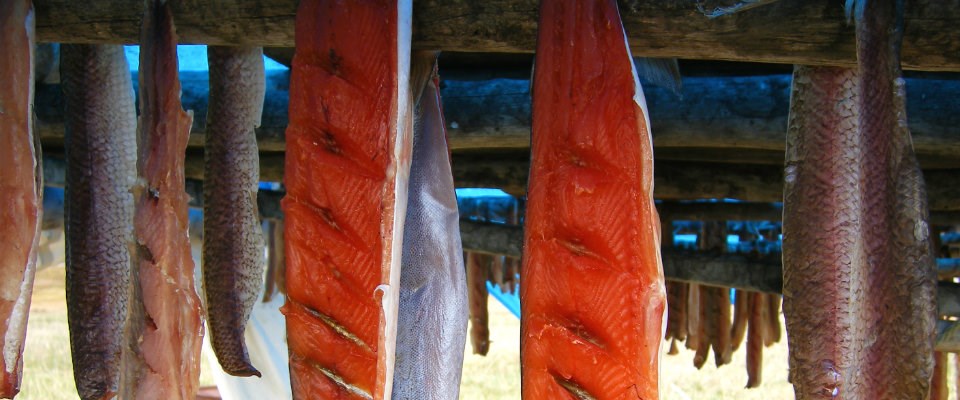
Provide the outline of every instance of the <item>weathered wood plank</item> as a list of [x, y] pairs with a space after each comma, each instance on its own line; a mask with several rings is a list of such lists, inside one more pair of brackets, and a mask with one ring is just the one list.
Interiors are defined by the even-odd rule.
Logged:
[[[782, 165], [789, 100], [790, 75], [770, 75], [753, 77], [685, 78], [682, 99], [665, 89], [649, 86], [644, 89], [651, 113], [656, 158], [662, 160], [719, 162], [773, 165]], [[444, 81], [442, 91], [451, 146], [454, 151], [488, 149], [529, 149], [530, 115], [529, 80], [494, 79], [486, 81]], [[960, 80], [908, 79], [908, 117], [913, 133], [915, 150], [924, 168], [960, 168], [960, 103], [954, 100], [960, 96]], [[263, 126], [257, 130], [261, 152], [283, 151], [289, 93], [289, 72], [269, 72]], [[38, 127], [44, 146], [62, 147], [63, 128], [62, 102], [58, 85], [40, 85], [37, 96]], [[182, 73], [184, 106], [195, 113], [190, 148], [202, 149], [205, 128], [208, 86], [206, 73], [191, 71]]]
[[[782, 202], [783, 178], [782, 166], [773, 166], [667, 161], [656, 160], [654, 170], [654, 198], [665, 200], [728, 198], [751, 202]], [[455, 179], [458, 187], [500, 188], [510, 193], [525, 193], [529, 160], [486, 155], [460, 156], [455, 155], [453, 164]], [[924, 170], [930, 211], [960, 211], [960, 185], [956, 184], [960, 171], [956, 169]]]
[[[780, 293], [782, 286], [780, 255], [773, 254], [760, 258], [755, 258], [733, 254], [712, 254], [666, 249], [663, 253], [664, 270], [665, 276], [671, 279], [710, 285], [774, 293]], [[496, 255], [522, 257], [523, 226], [477, 222], [461, 219], [460, 225], [463, 250]], [[939, 305], [941, 315], [960, 316], [960, 285], [949, 282], [939, 282]], [[262, 218], [283, 218], [279, 205], [284, 193], [262, 189], [257, 197]], [[192, 198], [191, 207], [202, 207], [202, 182], [189, 179], [186, 189]], [[63, 205], [62, 201], [48, 203], [52, 215], [60, 215], [55, 220], [51, 219], [45, 229], [54, 229], [63, 225], [62, 213], [57, 212]], [[948, 272], [957, 269], [958, 259], [938, 259], [938, 269]], [[45, 165], [54, 169], [59, 168], [56, 160], [47, 159]]]
[[[782, 266], [779, 254], [772, 254], [759, 259], [733, 254], [710, 254], [663, 249], [663, 260], [664, 275], [669, 279], [694, 283], [772, 293], [782, 293]], [[517, 257], [522, 257], [522, 227], [469, 221], [460, 222], [464, 250]], [[946, 316], [960, 316], [960, 284], [948, 282], [940, 282], [938, 286], [939, 314]], [[937, 264], [945, 268], [950, 268], [954, 259], [940, 259]]]
[[[264, 110], [261, 120], [261, 127], [257, 129], [258, 146], [262, 152], [285, 151], [284, 131], [288, 122], [289, 71], [268, 71], [266, 75], [267, 85], [267, 92], [264, 103]], [[36, 128], [40, 134], [41, 142], [45, 148], [57, 150], [63, 147], [64, 127], [64, 114], [61, 88], [59, 84], [42, 84], [37, 86], [35, 105], [37, 120]], [[194, 116], [188, 148], [199, 152], [204, 148], [209, 84], [207, 71], [182, 71], [180, 74], [182, 91], [181, 98], [184, 109], [193, 111]], [[139, 90], [139, 82], [137, 74], [133, 73], [132, 79], [135, 91]]]
[[[786, 123], [789, 110], [791, 78], [788, 74], [750, 77], [702, 78], [687, 78], [683, 80], [682, 98], [667, 90], [649, 85], [644, 88], [650, 112], [656, 158], [663, 160], [673, 160], [781, 165], [784, 159]], [[445, 81], [444, 104], [452, 142], [470, 143], [470, 148], [527, 148], [529, 144], [530, 106], [528, 81], [500, 79], [485, 82]], [[918, 157], [926, 168], [960, 168], [960, 103], [954, 100], [960, 93], [960, 81], [935, 79], [907, 79], [908, 116]]]
[[[663, 266], [665, 276], [671, 279], [696, 283], [773, 293], [779, 293], [782, 287], [782, 279], [780, 265], [776, 256], [760, 260], [738, 255], [721, 254], [713, 255], [700, 253], [669, 250], [664, 249], [663, 254]], [[461, 234], [464, 250], [469, 251], [520, 257], [522, 253], [523, 227], [461, 220]]]
[[[751, 202], [777, 202], [782, 200], [783, 174], [781, 168], [766, 166], [666, 161], [657, 161], [655, 165], [654, 197], [663, 200], [678, 200], [728, 198]], [[512, 157], [498, 157], [494, 155], [468, 155], [455, 153], [453, 159], [454, 184], [461, 188], [498, 188], [515, 195], [525, 195], [529, 160]], [[925, 170], [930, 211], [960, 211], [960, 185], [956, 185], [956, 177], [960, 175], [960, 170]], [[261, 179], [265, 181], [281, 182], [283, 178], [283, 153], [261, 153]], [[58, 153], [46, 152], [44, 160], [46, 183], [62, 182], [63, 168], [56, 166]], [[203, 180], [203, 153], [188, 152], [186, 160], [186, 178]]]
[[782, 217], [782, 203], [746, 203], [708, 202], [684, 203], [673, 201], [665, 201], [657, 205], [661, 220], [726, 221], [730, 220], [739, 221], [780, 221]]
[[[854, 29], [846, 21], [841, 4], [834, 0], [783, 1], [730, 16], [712, 19], [704, 17], [697, 9], [697, 1], [621, 0], [621, 13], [632, 50], [635, 56], [730, 60], [815, 65], [852, 65], [854, 60]], [[414, 44], [416, 48], [471, 52], [532, 52], [535, 46], [538, 4], [537, 0], [423, 0], [414, 3]], [[186, 0], [171, 2], [182, 43], [293, 47], [293, 23], [297, 0], [229, 0], [213, 2]], [[86, 2], [67, 0], [36, 0], [37, 32], [40, 41], [72, 43], [133, 43], [137, 41], [143, 3], [131, 0], [97, 0]], [[919, 0], [907, 2], [903, 55], [904, 66], [909, 69], [932, 70], [960, 70], [960, 41], [954, 29], [960, 24], [960, 9], [954, 1]]]
[[[782, 217], [782, 203], [773, 203], [743, 202], [738, 203], [722, 202], [688, 202], [664, 201], [656, 205], [662, 221], [686, 220], [691, 221], [764, 221], [779, 222]], [[930, 224], [941, 226], [960, 225], [960, 211], [930, 211]], [[960, 274], [960, 260], [954, 264], [955, 273]]]

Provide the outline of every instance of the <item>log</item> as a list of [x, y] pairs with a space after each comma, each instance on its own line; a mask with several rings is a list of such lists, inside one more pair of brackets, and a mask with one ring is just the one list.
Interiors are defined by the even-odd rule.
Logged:
[[[442, 79], [451, 80], [530, 79], [535, 55], [528, 53], [488, 53], [445, 51], [440, 54], [439, 63], [443, 68]], [[678, 59], [678, 64], [684, 77], [743, 77], [769, 75], [792, 75], [793, 65], [747, 62], [708, 60]], [[264, 54], [281, 64], [290, 68], [294, 51], [292, 47], [286, 48], [274, 47], [264, 49]], [[947, 79], [955, 79], [957, 75], [948, 72], [905, 71], [904, 76], [910, 78]]]
[[[683, 163], [663, 161], [655, 164], [655, 198], [663, 200], [678, 200], [724, 198], [736, 198], [746, 201], [760, 203], [772, 203], [782, 200], [782, 172], [775, 168], [756, 166], [738, 166], [729, 164]], [[453, 161], [455, 185], [462, 188], [501, 188], [510, 193], [522, 195], [525, 191], [525, 186], [529, 165], [527, 161], [518, 161], [515, 157], [505, 160], [455, 154]], [[936, 224], [947, 224], [960, 218], [960, 187], [954, 183], [960, 171], [954, 170], [925, 170], [932, 221]], [[44, 155], [44, 175], [45, 183], [52, 186], [62, 186], [65, 179], [65, 166], [61, 155], [47, 151]], [[261, 153], [261, 180], [266, 181], [281, 182], [283, 174], [283, 155], [279, 153]], [[186, 178], [194, 180], [203, 180], [203, 154], [189, 153], [186, 162]], [[261, 211], [266, 215], [276, 215], [280, 213], [277, 199], [270, 203], [260, 204], [261, 210], [269, 209], [274, 211]], [[735, 209], [740, 206], [709, 206], [705, 205], [689, 207], [717, 207], [716, 216], [721, 216], [722, 208], [730, 207]], [[721, 218], [729, 221], [738, 218]], [[681, 219], [671, 216], [666, 219]], [[771, 212], [767, 210], [757, 214]]]
[[[655, 162], [654, 197], [661, 200], [722, 199], [736, 199], [749, 202], [782, 202], [783, 172], [780, 166], [744, 165], [720, 163], [665, 161]], [[515, 156], [467, 155], [454, 154], [453, 169], [457, 187], [500, 188], [512, 194], [525, 193], [529, 162]], [[960, 185], [956, 185], [956, 177], [960, 175], [960, 169], [924, 170], [930, 211], [960, 211]]]
[[[682, 98], [665, 89], [647, 85], [645, 91], [650, 110], [657, 160], [694, 161], [782, 165], [784, 157], [786, 123], [789, 101], [790, 75], [768, 75], [755, 77], [684, 78]], [[494, 79], [483, 81], [444, 80], [442, 91], [445, 117], [452, 150], [460, 152], [477, 150], [528, 149], [530, 141], [530, 101], [528, 80]], [[908, 79], [908, 116], [918, 157], [925, 168], [960, 168], [960, 103], [953, 100], [960, 95], [960, 80], [930, 79]], [[270, 71], [267, 75], [267, 92], [262, 126], [257, 131], [261, 152], [282, 152], [284, 148], [284, 132], [288, 121], [289, 71]], [[60, 85], [39, 85], [36, 100], [40, 137], [45, 148], [61, 148], [63, 138], [63, 114]], [[203, 149], [208, 81], [206, 72], [186, 71], [181, 74], [184, 108], [195, 111], [194, 123], [189, 146], [193, 150]]]
[[714, 255], [692, 252], [677, 252], [663, 252], [663, 265], [665, 277], [674, 280], [686, 282], [691, 282], [714, 286], [730, 287], [741, 290], [770, 293], [779, 293], [782, 289], [782, 275], [778, 255], [760, 259], [734, 254], [718, 254]]
[[[782, 165], [784, 158], [786, 125], [789, 109], [791, 78], [788, 74], [750, 77], [683, 78], [682, 98], [665, 89], [648, 85], [644, 89], [650, 112], [656, 159], [663, 160], [719, 162]], [[485, 82], [446, 81], [444, 95], [445, 115], [451, 137], [456, 149], [498, 148], [529, 148], [530, 116], [529, 81], [499, 79]], [[907, 79], [908, 115], [917, 155], [925, 168], [960, 168], [960, 103], [953, 100], [960, 94], [960, 81], [937, 79]]]
[[[734, 254], [710, 254], [669, 249], [664, 248], [662, 252], [664, 274], [666, 278], [676, 281], [767, 293], [780, 294], [782, 290], [782, 266], [779, 254], [771, 254], [761, 258]], [[464, 251], [491, 254], [500, 254], [515, 257], [522, 256], [523, 228], [516, 226], [461, 220], [461, 235]], [[960, 316], [960, 284], [949, 282], [938, 283], [939, 314], [946, 316]], [[938, 259], [938, 268], [954, 268], [957, 264], [957, 259]]]
[[[783, 1], [737, 14], [713, 19], [706, 18], [697, 9], [698, 0], [665, 2], [653, 0], [622, 0], [620, 9], [632, 52], [635, 56], [727, 60], [814, 65], [854, 65], [855, 44], [852, 25], [848, 24], [842, 8], [834, 0]], [[535, 46], [538, 9], [536, 0], [469, 0], [454, 2], [443, 0], [423, 0], [414, 3], [414, 48], [469, 52], [532, 52]], [[293, 46], [296, 0], [228, 0], [219, 2], [181, 1], [171, 3], [181, 42], [221, 45]], [[96, 0], [88, 2], [65, 0], [36, 0], [37, 39], [43, 42], [83, 43], [137, 43], [143, 3], [126, 0]], [[960, 24], [960, 9], [954, 3], [935, 0], [920, 0], [907, 3], [902, 56], [905, 69], [960, 71], [960, 42], [953, 28]]]
[[[285, 148], [284, 134], [288, 120], [289, 84], [289, 71], [274, 71], [266, 71], [267, 90], [260, 127], [256, 129], [259, 151], [264, 152], [283, 152]], [[63, 147], [64, 127], [64, 115], [62, 93], [60, 84], [41, 84], [37, 86], [35, 108], [37, 116], [37, 127], [44, 149], [57, 151]], [[204, 147], [209, 84], [208, 73], [204, 71], [184, 71], [180, 73], [182, 92], [181, 99], [184, 109], [194, 112], [193, 124], [188, 145], [190, 151], [202, 153]], [[139, 91], [138, 75], [135, 71], [132, 75], [135, 91]]]
[[460, 225], [462, 246], [464, 251], [492, 255], [504, 255], [514, 257], [520, 257], [522, 253], [523, 235], [523, 229], [519, 226], [461, 220]]
[[782, 203], [739, 203], [717, 202], [691, 202], [663, 201], [656, 206], [662, 220], [717, 221], [726, 221], [730, 220], [741, 221], [780, 221], [782, 217]]
[[[773, 254], [760, 258], [731, 254], [708, 254], [664, 248], [663, 253], [663, 264], [665, 277], [675, 281], [769, 293], [782, 293], [782, 268], [779, 255]], [[490, 255], [504, 255], [517, 258], [522, 257], [523, 230], [522, 226], [489, 223], [461, 220], [460, 225], [462, 242], [464, 251]], [[949, 282], [940, 282], [938, 287], [940, 315], [960, 317], [960, 284]], [[257, 196], [262, 218], [282, 219], [282, 212], [279, 205], [284, 193], [262, 189]], [[202, 181], [187, 180], [186, 190], [191, 197], [191, 207], [202, 208]], [[960, 263], [957, 259], [941, 259], [937, 261], [940, 269], [955, 269]], [[63, 217], [57, 220], [45, 221], [44, 229], [63, 228]], [[53, 170], [50, 166], [62, 161], [44, 157], [44, 171]], [[50, 202], [47, 206], [62, 207], [63, 202]], [[56, 209], [52, 209], [51, 215], [63, 215]]]
[[[505, 78], [510, 79], [530, 79], [534, 55], [526, 53], [468, 53], [452, 51], [444, 51], [439, 56], [438, 63], [443, 66], [441, 78], [445, 80], [485, 80]], [[730, 64], [748, 68], [748, 71], [778, 71], [783, 74], [791, 73], [790, 67], [785, 65], [721, 62], [721, 74], [733, 73], [729, 69]], [[264, 54], [279, 63], [287, 67], [291, 67], [295, 48], [289, 47], [269, 47], [264, 49]], [[696, 61], [692, 71], [698, 71], [710, 68], [716, 62], [704, 61]]]
[[[783, 203], [739, 203], [717, 202], [700, 202], [661, 201], [657, 206], [661, 221], [764, 221], [779, 222], [783, 216]], [[937, 226], [960, 225], [960, 211], [930, 211], [930, 223]], [[960, 261], [956, 268], [960, 273]]]

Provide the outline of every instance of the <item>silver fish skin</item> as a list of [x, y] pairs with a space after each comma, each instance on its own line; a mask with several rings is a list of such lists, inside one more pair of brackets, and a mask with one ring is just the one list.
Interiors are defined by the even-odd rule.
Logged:
[[404, 225], [395, 372], [393, 385], [394, 399], [458, 399], [467, 327], [467, 308], [466, 281], [458, 221], [459, 217], [435, 71], [436, 53], [419, 53], [414, 55], [411, 82], [416, 82], [429, 74], [419, 99], [418, 116], [416, 120], [406, 219]]
[[84, 399], [111, 398], [118, 394], [122, 352], [125, 346], [124, 327], [127, 316], [133, 264], [130, 246], [133, 236], [133, 196], [131, 191], [136, 179], [136, 139], [137, 125], [133, 85], [123, 46], [119, 45], [65, 45], [61, 46], [61, 76], [66, 108], [66, 126], [65, 145], [67, 164], [65, 193], [66, 203], [66, 292], [71, 351], [78, 394]]
[[259, 158], [254, 127], [259, 126], [264, 102], [265, 84], [262, 47], [229, 47], [209, 46], [210, 95], [205, 154], [203, 260], [203, 286], [212, 346], [221, 366], [227, 373], [237, 376], [260, 376], [259, 371], [251, 365], [244, 339], [244, 331], [263, 284], [264, 258], [264, 241], [258, 215], [257, 196], [259, 177]]

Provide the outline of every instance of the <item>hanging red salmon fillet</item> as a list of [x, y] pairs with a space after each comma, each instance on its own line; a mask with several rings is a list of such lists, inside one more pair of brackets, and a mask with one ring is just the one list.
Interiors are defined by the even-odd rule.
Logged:
[[295, 398], [391, 398], [398, 300], [402, 238], [412, 146], [412, 109], [409, 90], [411, 2], [382, 0], [366, 1], [306, 0], [299, 4], [296, 21], [296, 48], [291, 79], [290, 109], [285, 170], [287, 193], [284, 202], [288, 300], [283, 309], [287, 319], [292, 391]]
[[0, 1], [0, 48], [4, 49], [0, 61], [0, 149], [0, 239], [0, 291], [0, 337], [2, 341], [2, 356], [0, 360], [0, 398], [13, 398], [20, 390], [23, 348], [35, 270], [41, 218], [41, 178], [39, 159], [39, 144], [33, 133], [33, 106], [34, 18], [32, 2], [28, 0]]
[[142, 317], [134, 309], [130, 324], [133, 336], [141, 335], [139, 348], [143, 362], [136, 385], [136, 399], [193, 399], [198, 389], [200, 354], [203, 332], [200, 303], [194, 282], [194, 263], [191, 256], [188, 234], [188, 196], [185, 191], [184, 165], [186, 148], [192, 123], [192, 114], [181, 109], [177, 56], [177, 39], [169, 4], [163, 0], [148, 1], [142, 28], [140, 70], [140, 117], [138, 158], [137, 162], [138, 182], [134, 189], [135, 201], [134, 229], [139, 265], [137, 271], [142, 303]]
[[522, 396], [529, 399], [592, 398], [604, 399], [623, 398], [658, 399], [659, 351], [664, 333], [666, 296], [660, 258], [660, 225], [653, 201], [653, 151], [645, 100], [636, 75], [615, 1], [578, 2], [545, 0], [540, 3], [540, 20], [533, 88], [532, 155], [523, 265], [521, 272], [521, 333]]

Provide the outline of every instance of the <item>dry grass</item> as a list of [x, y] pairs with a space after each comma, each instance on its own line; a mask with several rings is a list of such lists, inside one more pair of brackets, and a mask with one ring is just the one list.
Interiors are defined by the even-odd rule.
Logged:
[[[16, 396], [18, 400], [52, 400], [77, 398], [72, 374], [65, 297], [65, 271], [62, 264], [57, 266], [47, 268], [39, 272], [36, 277], [24, 354], [24, 369], [20, 395]], [[205, 357], [201, 357], [201, 385], [213, 385], [213, 379], [209, 373], [210, 367]]]
[[[64, 295], [64, 269], [60, 266], [48, 268], [38, 273], [24, 358], [24, 375], [21, 394], [17, 399], [32, 400], [69, 399], [76, 398], [70, 359]], [[734, 356], [733, 363], [718, 369], [710, 362], [699, 371], [692, 366], [693, 352], [683, 349], [679, 355], [662, 357], [662, 395], [664, 400], [711, 399], [788, 399], [793, 397], [792, 388], [786, 381], [787, 365], [787, 349], [785, 341], [764, 350], [763, 385], [758, 389], [746, 390], [745, 353], [742, 347]], [[467, 400], [504, 399], [520, 399], [519, 342], [519, 321], [491, 297], [489, 302], [491, 337], [492, 343], [487, 357], [473, 355], [468, 342], [462, 381], [461, 398]], [[201, 379], [203, 385], [214, 384], [208, 371], [211, 366], [203, 356]], [[951, 362], [950, 377], [955, 373]], [[951, 390], [956, 380], [950, 378]]]
[[[683, 348], [678, 355], [670, 356], [665, 354], [662, 358], [661, 394], [663, 400], [720, 399], [753, 400], [790, 399], [794, 397], [792, 387], [787, 381], [787, 346], [785, 335], [783, 341], [763, 350], [762, 385], [756, 389], [744, 389], [747, 381], [744, 345], [734, 354], [732, 364], [718, 368], [714, 365], [712, 357], [700, 371], [693, 366], [694, 352]], [[519, 354], [519, 321], [491, 297], [489, 301], [491, 337], [492, 341], [488, 357], [473, 355], [468, 342], [460, 397], [465, 400], [520, 399]], [[955, 398], [955, 370], [952, 357], [948, 374], [951, 393], [951, 398]]]
[[520, 324], [518, 319], [513, 315], [495, 299], [491, 295], [488, 299], [490, 336], [491, 342], [489, 351], [487, 356], [480, 356], [473, 353], [468, 337], [461, 386], [461, 399], [479, 400], [494, 399], [520, 399], [519, 343], [520, 335]]
[[[763, 374], [764, 384], [758, 389], [744, 389], [747, 380], [745, 368], [745, 356], [742, 349], [735, 354], [732, 364], [718, 369], [710, 362], [699, 371], [693, 365], [694, 352], [684, 349], [676, 356], [664, 355], [662, 359], [662, 395], [664, 400], [711, 399], [783, 399], [792, 397], [792, 388], [786, 381], [786, 345], [777, 343], [774, 347], [765, 349]], [[470, 400], [485, 399], [520, 399], [519, 354], [519, 321], [491, 297], [489, 304], [492, 345], [487, 358], [471, 354], [469, 344], [465, 363], [461, 398]]]

